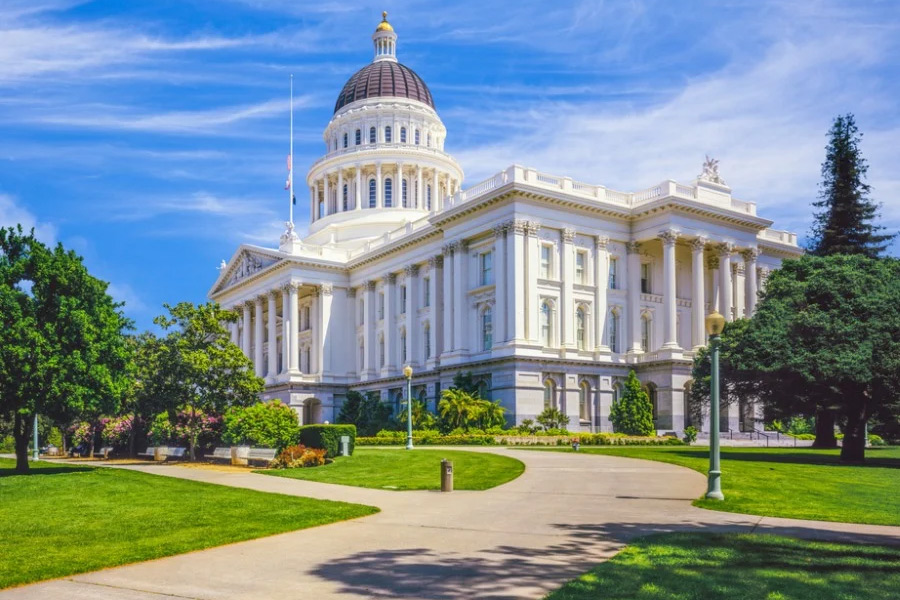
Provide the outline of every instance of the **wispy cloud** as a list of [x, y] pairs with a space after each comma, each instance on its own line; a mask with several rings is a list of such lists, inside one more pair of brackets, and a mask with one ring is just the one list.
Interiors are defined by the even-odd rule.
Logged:
[[12, 195], [0, 193], [0, 226], [7, 227], [13, 227], [20, 224], [26, 232], [34, 229], [38, 239], [47, 244], [55, 244], [57, 239], [57, 227], [52, 223], [41, 221], [26, 207], [22, 205]]

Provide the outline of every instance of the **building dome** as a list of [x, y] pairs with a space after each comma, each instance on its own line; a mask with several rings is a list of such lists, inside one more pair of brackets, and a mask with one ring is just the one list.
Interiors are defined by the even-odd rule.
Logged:
[[376, 28], [376, 32], [385, 31], [394, 32], [393, 28], [387, 20], [387, 11], [382, 12], [383, 19]]
[[395, 97], [411, 99], [424, 103], [434, 109], [434, 102], [430, 91], [422, 78], [411, 69], [397, 62], [391, 61], [378, 61], [365, 66], [350, 77], [339, 94], [334, 109], [335, 114], [344, 106], [358, 100], [379, 97]]

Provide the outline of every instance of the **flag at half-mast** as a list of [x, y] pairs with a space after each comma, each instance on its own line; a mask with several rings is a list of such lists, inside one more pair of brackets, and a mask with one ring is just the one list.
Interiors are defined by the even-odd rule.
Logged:
[[287, 167], [288, 175], [285, 186], [284, 190], [289, 190], [291, 187], [291, 177], [292, 163], [292, 159], [289, 154], [287, 157]]

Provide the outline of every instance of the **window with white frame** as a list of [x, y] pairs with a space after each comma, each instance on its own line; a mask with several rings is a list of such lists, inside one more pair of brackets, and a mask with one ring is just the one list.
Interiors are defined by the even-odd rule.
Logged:
[[392, 130], [391, 126], [386, 126], [384, 129], [384, 138], [386, 143], [391, 143], [392, 141]]
[[609, 259], [609, 283], [608, 285], [609, 289], [618, 289], [618, 284], [617, 280], [618, 276], [618, 259], [613, 257]]
[[549, 301], [545, 301], [541, 304], [540, 315], [541, 338], [545, 347], [552, 347], [553, 343], [552, 342], [552, 308]]
[[479, 260], [480, 262], [480, 285], [488, 285], [493, 283], [493, 251], [489, 251], [480, 254]]
[[406, 312], [407, 288], [406, 285], [400, 285], [399, 302], [399, 312], [404, 315]]
[[653, 292], [651, 292], [651, 267], [650, 263], [641, 263], [641, 293], [649, 294]]
[[424, 353], [425, 359], [431, 359], [431, 347], [430, 324], [425, 324], [424, 331], [424, 338], [423, 342]]
[[343, 207], [343, 211], [347, 211], [348, 209], [348, 185], [344, 184], [342, 192], [343, 197], [343, 201], [342, 203]]
[[416, 129], [414, 135], [414, 141], [415, 145], [419, 145], [420, 143], [420, 130]]
[[430, 277], [423, 277], [423, 307], [430, 307]]
[[376, 128], [374, 126], [370, 128], [369, 135], [369, 143], [371, 144], [375, 144], [377, 140]]
[[576, 342], [579, 350], [583, 350], [587, 347], [586, 336], [586, 312], [583, 306], [579, 306], [576, 311]]
[[400, 340], [400, 346], [401, 364], [406, 364], [407, 360], [407, 334], [405, 329], [401, 331]]
[[540, 252], [540, 273], [542, 278], [547, 279], [551, 278], [552, 274], [552, 253], [553, 247], [550, 245], [541, 245]]
[[307, 330], [311, 328], [310, 317], [310, 306], [305, 306], [303, 310], [302, 318], [303, 330]]
[[407, 179], [401, 178], [401, 193], [402, 205], [404, 208], [408, 207]]
[[357, 145], [357, 146], [361, 144], [361, 131], [360, 129], [356, 129], [355, 134], [355, 145]]
[[641, 349], [645, 352], [649, 352], [651, 345], [651, 327], [652, 323], [651, 316], [646, 312], [641, 318]]
[[384, 179], [384, 207], [392, 207], [392, 199], [393, 183], [392, 179], [389, 177]]
[[430, 133], [428, 133], [426, 139], [426, 145], [427, 147], [431, 147], [432, 138]]
[[587, 260], [587, 253], [580, 250], [576, 252], [575, 259], [575, 280], [580, 284], [587, 284], [587, 270], [586, 266]]
[[358, 348], [358, 360], [359, 368], [361, 371], [364, 367], [364, 341], [360, 340]]
[[375, 208], [377, 200], [377, 185], [375, 179], [370, 179], [369, 184], [369, 208]]
[[401, 127], [400, 134], [400, 142], [402, 143], [406, 143], [407, 141], [407, 131], [405, 127]]
[[379, 366], [384, 368], [385, 364], [385, 346], [384, 339], [380, 337], [379, 342]]
[[586, 381], [583, 380], [579, 388], [579, 416], [581, 421], [590, 421], [590, 384]]
[[488, 307], [483, 311], [481, 320], [482, 338], [482, 349], [486, 351], [491, 349], [493, 345], [492, 309]]
[[555, 408], [555, 403], [556, 389], [555, 383], [552, 379], [548, 378], [544, 381], [544, 409]]
[[427, 210], [431, 210], [432, 206], [432, 187], [429, 183], [426, 187], [426, 206]]
[[619, 326], [620, 324], [618, 311], [614, 310], [610, 312], [608, 327], [608, 346], [612, 352], [619, 352]]

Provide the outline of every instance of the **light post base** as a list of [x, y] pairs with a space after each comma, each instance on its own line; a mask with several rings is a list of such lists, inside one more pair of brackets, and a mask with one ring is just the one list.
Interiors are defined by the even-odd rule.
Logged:
[[708, 476], [708, 490], [705, 497], [708, 499], [720, 500], [724, 500], [724, 495], [721, 490], [721, 471], [709, 471]]
[[407, 451], [408, 450], [412, 450], [413, 448], [413, 443], [411, 438], [408, 438], [406, 446]]

